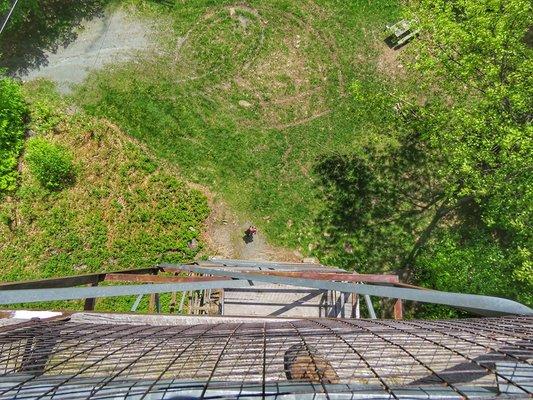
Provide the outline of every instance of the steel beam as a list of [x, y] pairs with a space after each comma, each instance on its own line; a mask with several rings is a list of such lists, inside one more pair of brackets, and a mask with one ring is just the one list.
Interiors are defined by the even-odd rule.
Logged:
[[[255, 273], [267, 275], [287, 277], [310, 279], [330, 281], [340, 281], [356, 283], [366, 282], [367, 283], [381, 283], [390, 284], [394, 286], [424, 290], [431, 290], [423, 287], [401, 283], [397, 275], [385, 274], [357, 274], [346, 272], [328, 272], [312, 270], [288, 271], [260, 270], [242, 270], [241, 273]], [[178, 266], [172, 266], [166, 265], [161, 268], [165, 271], [187, 272], [189, 271]], [[213, 264], [207, 264], [202, 262], [197, 264], [203, 268], [219, 268], [219, 265]]]
[[142, 300], [143, 294], [139, 294], [136, 299], [130, 310], [131, 312], [135, 312], [140, 304], [141, 300]]
[[395, 302], [394, 307], [394, 319], [397, 320], [402, 320], [403, 318], [403, 304], [401, 299], [397, 299]]
[[399, 283], [399, 278], [395, 275], [378, 275], [362, 274], [340, 273], [329, 273], [325, 272], [303, 271], [293, 272], [285, 271], [241, 271], [245, 273], [258, 273], [266, 275], [300, 278], [331, 281], [340, 281], [358, 283], [362, 282], [373, 283], [387, 283], [394, 284]]
[[[90, 298], [86, 298], [85, 300], [84, 307], [84, 311], [93, 311], [95, 308], [96, 302], [96, 298], [92, 297]], [[90, 284], [89, 287], [93, 287], [98, 286], [98, 283], [92, 283], [94, 284]]]
[[[187, 265], [178, 266], [190, 272], [200, 273], [217, 276], [226, 276], [238, 279], [321, 289], [326, 290], [331, 290], [383, 297], [445, 305], [469, 310], [476, 314], [492, 316], [503, 315], [533, 315], [533, 310], [526, 306], [514, 301], [502, 298], [488, 296], [426, 290], [374, 285], [346, 283], [340, 282], [320, 281], [309, 279], [271, 276], [259, 273], [246, 273]], [[159, 266], [163, 268], [172, 266], [172, 264], [163, 264]]]
[[299, 268], [309, 266], [312, 268], [325, 268], [325, 266], [321, 264], [310, 263], [290, 262], [261, 261], [253, 260], [227, 259], [221, 259], [213, 258], [206, 261], [201, 261], [200, 264], [214, 264], [222, 266], [235, 267], [247, 267], [270, 268], [281, 268], [285, 267], [290, 268]]
[[[151, 275], [144, 275], [113, 273], [106, 275], [104, 281], [125, 282], [152, 283], [170, 283], [193, 282], [218, 281], [223, 280], [223, 278], [219, 277], [202, 276], [190, 277], [163, 276]], [[228, 280], [231, 278], [225, 278]]]
[[373, 319], [377, 319], [377, 317], [372, 303], [371, 299], [369, 295], [364, 295], [364, 297], [367, 309], [369, 313], [370, 318]]
[[216, 281], [192, 282], [157, 284], [110, 286], [61, 288], [47, 289], [5, 290], [0, 291], [0, 304], [11, 304], [50, 301], [83, 299], [93, 297], [108, 297], [170, 292], [177, 291], [189, 291], [209, 289], [221, 289], [253, 286], [249, 281], [220, 279]]
[[0, 284], [0, 291], [5, 290], [36, 289], [55, 288], [63, 288], [93, 284], [97, 284], [103, 281], [108, 274], [135, 274], [156, 273], [160, 270], [156, 267], [150, 267], [152, 268], [135, 269], [120, 271], [105, 273], [88, 274], [75, 276], [70, 276], [55, 278], [18, 282]]

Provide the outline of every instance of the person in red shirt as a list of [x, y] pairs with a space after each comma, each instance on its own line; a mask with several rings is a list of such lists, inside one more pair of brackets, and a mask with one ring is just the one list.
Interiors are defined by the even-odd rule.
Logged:
[[245, 230], [244, 235], [245, 233], [243, 240], [247, 243], [249, 243], [253, 241], [253, 236], [257, 234], [257, 229], [255, 226], [251, 225], [248, 229]]

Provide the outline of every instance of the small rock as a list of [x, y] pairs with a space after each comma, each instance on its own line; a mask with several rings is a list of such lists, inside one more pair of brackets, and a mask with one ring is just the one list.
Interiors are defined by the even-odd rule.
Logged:
[[66, 108], [66, 114], [71, 115], [73, 115], [79, 111], [79, 107], [76, 107], [75, 105], [71, 105]]
[[249, 23], [249, 19], [245, 17], [239, 15], [238, 17], [239, 23], [240, 23], [242, 27], [246, 29]]
[[251, 103], [245, 100], [240, 100], [238, 103], [241, 107], [245, 108], [249, 108], [253, 105]]
[[346, 242], [345, 244], [344, 242], [344, 248], [345, 252], [349, 254], [353, 254], [354, 250], [352, 245], [350, 243]]
[[194, 237], [192, 240], [187, 243], [187, 245], [189, 248], [189, 249], [193, 250], [198, 248], [198, 242]]
[[74, 270], [78, 272], [87, 270], [88, 266], [85, 264], [78, 264], [73, 267]]
[[319, 260], [317, 258], [313, 257], [305, 257], [307, 258], [303, 258], [302, 263], [311, 264], [319, 264]]

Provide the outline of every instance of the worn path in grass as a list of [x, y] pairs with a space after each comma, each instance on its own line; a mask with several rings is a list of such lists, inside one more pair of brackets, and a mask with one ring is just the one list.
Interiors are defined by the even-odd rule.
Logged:
[[[49, 79], [55, 82], [59, 91], [64, 94], [71, 93], [73, 85], [82, 83], [89, 73], [110, 64], [123, 62], [135, 58], [141, 50], [153, 49], [157, 47], [151, 40], [153, 22], [147, 19], [142, 20], [132, 14], [132, 9], [114, 8], [83, 23], [77, 30], [75, 39], [63, 47], [59, 47], [56, 51], [46, 51], [42, 63], [21, 71], [17, 75], [22, 79], [28, 81], [39, 78]], [[243, 231], [252, 223], [236, 216], [222, 200], [201, 185], [193, 185], [208, 196], [212, 212], [206, 224], [203, 238], [210, 248], [205, 252], [218, 257], [294, 261], [299, 260], [298, 255], [286, 250], [269, 245], [263, 232], [259, 232], [254, 241], [248, 244], [242, 239]], [[179, 175], [175, 165], [167, 164], [166, 168]], [[148, 153], [152, 151], [139, 140], [138, 144]], [[109, 122], [109, 126], [120, 135], [120, 129]], [[242, 23], [246, 24], [248, 20], [242, 19]]]
[[302, 254], [297, 251], [291, 251], [278, 246], [274, 246], [268, 243], [265, 233], [260, 230], [255, 236], [253, 241], [248, 243], [244, 241], [244, 231], [251, 225], [256, 223], [252, 221], [240, 219], [237, 216], [219, 196], [215, 196], [204, 187], [192, 186], [202, 191], [208, 199], [211, 212], [205, 224], [206, 228], [203, 235], [203, 239], [209, 247], [209, 256], [224, 258], [271, 261], [279, 261], [298, 262], [302, 260]]

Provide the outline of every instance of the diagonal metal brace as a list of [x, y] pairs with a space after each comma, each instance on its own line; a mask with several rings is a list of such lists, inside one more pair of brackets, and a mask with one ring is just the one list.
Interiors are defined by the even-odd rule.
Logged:
[[328, 290], [335, 290], [341, 292], [359, 293], [358, 294], [400, 299], [421, 302], [445, 305], [468, 310], [473, 313], [487, 316], [510, 315], [533, 315], [533, 310], [523, 304], [510, 300], [496, 297], [429, 290], [425, 290], [376, 285], [358, 284], [329, 281], [320, 281], [302, 278], [281, 277], [256, 273], [247, 273], [188, 265], [161, 264], [160, 267], [176, 267], [191, 272], [217, 276], [224, 276], [244, 280], [264, 282]]

